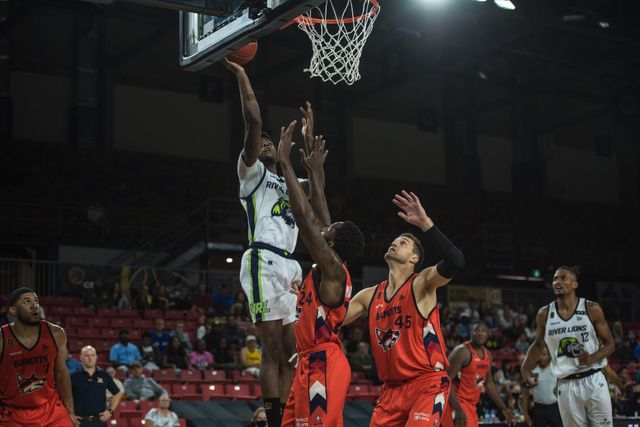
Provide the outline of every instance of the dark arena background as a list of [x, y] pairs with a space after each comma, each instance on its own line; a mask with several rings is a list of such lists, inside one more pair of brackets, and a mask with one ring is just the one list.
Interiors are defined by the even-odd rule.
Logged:
[[[359, 63], [360, 79], [351, 84], [325, 82], [306, 73], [313, 50], [308, 37], [294, 25], [279, 30], [284, 22], [248, 36], [259, 42], [256, 57], [244, 66], [260, 103], [263, 127], [277, 143], [281, 126], [298, 119], [293, 141], [302, 143], [299, 106], [310, 100], [315, 114], [315, 133], [324, 135], [329, 153], [326, 163], [326, 195], [333, 220], [352, 220], [361, 227], [366, 239], [364, 253], [350, 268], [355, 292], [388, 278], [384, 255], [392, 240], [401, 232], [417, 230], [398, 217], [392, 196], [403, 189], [417, 193], [429, 215], [465, 255], [466, 267], [438, 292], [442, 330], [448, 351], [469, 338], [470, 324], [482, 319], [489, 327], [494, 380], [502, 399], [521, 424], [525, 422], [520, 399], [523, 391], [520, 367], [534, 336], [536, 312], [555, 299], [551, 284], [554, 271], [559, 265], [580, 266], [578, 295], [600, 303], [617, 346], [608, 360], [623, 386], [609, 385], [616, 426], [638, 426], [640, 407], [640, 53], [640, 9], [634, 0], [380, 0], [380, 10]], [[238, 197], [237, 161], [244, 139], [242, 108], [235, 76], [217, 61], [194, 67], [184, 63], [186, 13], [201, 12], [223, 20], [243, 8], [261, 8], [267, 1], [45, 0], [0, 0], [0, 323], [12, 322], [8, 294], [22, 285], [36, 290], [45, 320], [63, 327], [68, 337], [69, 370], [79, 369], [80, 350], [89, 344], [97, 350], [99, 368], [112, 366], [111, 351], [125, 328], [144, 357], [145, 373], [164, 388], [182, 425], [239, 427], [252, 424], [252, 413], [262, 405], [259, 381], [242, 363], [246, 338], [256, 334], [239, 280], [240, 261], [247, 246], [247, 220]], [[352, 378], [344, 411], [345, 426], [368, 426], [381, 385], [370, 358], [367, 321], [362, 318], [342, 330], [344, 350], [351, 363]], [[214, 357], [211, 364], [172, 364], [161, 340], [185, 333], [194, 352], [198, 341]], [[129, 399], [116, 406], [106, 426], [144, 426], [143, 418], [160, 402]], [[501, 424], [504, 416], [484, 393], [477, 407], [481, 425]], [[305, 273], [313, 263], [300, 239], [294, 255]], [[223, 56], [247, 41], [240, 38], [217, 52]], [[434, 265], [440, 258], [426, 245], [426, 265]], [[300, 177], [306, 173], [295, 152], [292, 160]], [[128, 373], [118, 368], [113, 375], [124, 383]]]

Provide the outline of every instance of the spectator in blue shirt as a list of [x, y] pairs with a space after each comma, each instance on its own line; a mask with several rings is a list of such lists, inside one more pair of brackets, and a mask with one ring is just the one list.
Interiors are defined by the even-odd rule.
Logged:
[[164, 353], [172, 338], [170, 332], [165, 331], [165, 321], [161, 318], [155, 319], [155, 329], [151, 333], [151, 340], [152, 346], [158, 350], [160, 354]]
[[142, 358], [137, 346], [133, 344], [129, 341], [129, 333], [126, 329], [122, 329], [119, 334], [120, 342], [116, 343], [110, 350], [109, 361], [119, 368], [125, 367], [126, 368], [130, 366], [135, 362], [140, 361]]

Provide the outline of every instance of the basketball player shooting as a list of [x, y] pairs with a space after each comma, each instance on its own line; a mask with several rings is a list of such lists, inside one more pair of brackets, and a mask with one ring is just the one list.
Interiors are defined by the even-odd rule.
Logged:
[[269, 135], [263, 132], [260, 109], [250, 81], [243, 67], [224, 58], [222, 63], [235, 74], [238, 82], [245, 128], [244, 146], [238, 160], [237, 170], [240, 183], [240, 196], [242, 205], [247, 215], [249, 248], [245, 252], [241, 261], [240, 282], [249, 302], [250, 313], [263, 347], [263, 355], [260, 378], [263, 401], [269, 425], [279, 426], [281, 421], [281, 411], [288, 396], [291, 383], [291, 371], [288, 360], [295, 352], [295, 340], [293, 326], [295, 316], [296, 296], [290, 292], [292, 284], [301, 282], [302, 276], [301, 266], [291, 257], [297, 242], [298, 230], [290, 206], [286, 183], [277, 174], [277, 153]]
[[436, 290], [449, 282], [464, 265], [464, 255], [434, 224], [415, 194], [404, 191], [394, 197], [393, 202], [401, 211], [397, 213], [402, 219], [420, 229], [424, 239], [432, 245], [442, 259], [438, 264], [419, 270], [424, 258], [424, 252], [421, 241], [412, 233], [403, 233], [392, 242], [384, 257], [389, 267], [388, 279], [374, 287], [363, 289], [351, 301], [344, 324], [347, 324], [368, 313], [371, 348], [379, 376], [384, 384], [370, 423], [371, 427], [422, 426], [440, 426], [450, 389], [450, 380], [446, 370], [449, 366], [443, 337], [441, 332]]
[[40, 319], [40, 314], [38, 296], [31, 288], [21, 287], [12, 292], [9, 298], [9, 313], [16, 319], [13, 323], [1, 326], [0, 346], [0, 426], [7, 427], [39, 426], [44, 427], [68, 427], [80, 425], [75, 414], [70, 379], [66, 364], [67, 354], [67, 336], [61, 327]]
[[470, 427], [477, 427], [479, 423], [476, 408], [484, 388], [491, 399], [501, 410], [508, 425], [516, 425], [516, 419], [502, 400], [495, 385], [491, 371], [492, 361], [490, 352], [486, 349], [485, 344], [489, 336], [489, 330], [486, 324], [480, 322], [474, 324], [471, 329], [470, 340], [455, 347], [449, 355], [450, 366], [448, 372], [453, 382], [453, 387], [449, 399], [449, 403], [442, 423], [443, 427], [465, 426]]
[[596, 426], [613, 426], [612, 409], [607, 380], [603, 372], [607, 357], [614, 352], [615, 344], [602, 310], [598, 303], [579, 298], [575, 293], [578, 286], [578, 268], [562, 266], [555, 271], [552, 286], [556, 300], [538, 311], [536, 319], [536, 335], [521, 368], [523, 382], [529, 387], [537, 385], [537, 378], [531, 373], [541, 356], [546, 342], [551, 358], [551, 373], [558, 378], [558, 404], [563, 425], [567, 427]]
[[300, 149], [301, 156], [308, 171], [311, 194], [311, 205], [301, 186], [289, 159], [292, 147], [292, 134], [296, 123], [294, 120], [286, 130], [282, 127], [278, 156], [287, 185], [294, 217], [300, 230], [300, 236], [315, 263], [298, 290], [297, 316], [295, 331], [298, 361], [292, 387], [283, 416], [282, 427], [321, 425], [342, 427], [344, 406], [351, 375], [350, 367], [342, 348], [339, 334], [351, 296], [351, 280], [347, 265], [358, 257], [364, 246], [364, 237], [356, 225], [349, 221], [332, 223], [324, 194], [324, 175], [323, 166], [327, 153], [324, 149], [325, 144], [321, 137], [316, 137], [308, 155]]

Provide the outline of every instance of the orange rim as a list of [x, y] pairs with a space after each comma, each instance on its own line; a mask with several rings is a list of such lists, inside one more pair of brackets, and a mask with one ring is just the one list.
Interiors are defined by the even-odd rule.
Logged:
[[[317, 24], [331, 24], [333, 25], [341, 23], [353, 23], [373, 16], [377, 14], [380, 8], [378, 0], [365, 0], [373, 4], [373, 8], [366, 14], [354, 17], [339, 19], [331, 19], [311, 18], [307, 16], [303, 15], [294, 18], [292, 22], [297, 22], [295, 23], [311, 26]], [[290, 23], [285, 26], [288, 26], [292, 23]]]

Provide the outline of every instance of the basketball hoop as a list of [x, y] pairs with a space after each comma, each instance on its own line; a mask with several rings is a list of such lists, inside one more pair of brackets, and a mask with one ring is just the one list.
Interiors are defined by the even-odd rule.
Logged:
[[[360, 79], [359, 66], [363, 48], [371, 32], [380, 8], [378, 0], [343, 0], [345, 4], [342, 8], [333, 4], [341, 0], [328, 0], [324, 5], [313, 8], [304, 15], [297, 17], [295, 21], [300, 29], [307, 33], [312, 44], [313, 53], [309, 67], [303, 70], [310, 73], [311, 77], [319, 77], [325, 82], [329, 81], [335, 84], [342, 82], [351, 85]], [[357, 3], [362, 3], [362, 8], [356, 13], [358, 8]]]

